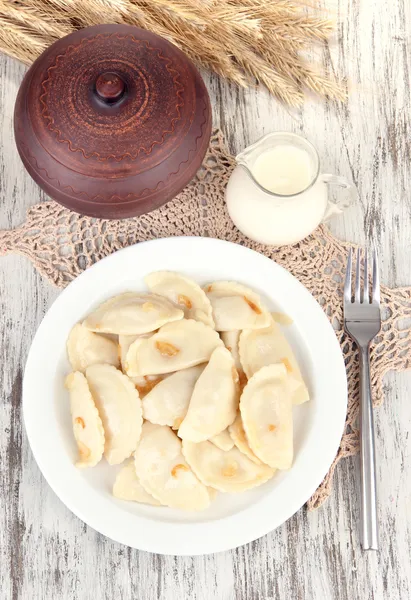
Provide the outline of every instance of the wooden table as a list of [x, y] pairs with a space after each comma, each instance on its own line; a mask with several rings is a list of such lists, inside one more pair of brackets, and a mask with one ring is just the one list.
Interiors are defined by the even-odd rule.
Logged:
[[[408, 372], [389, 376], [385, 380], [386, 402], [376, 413], [381, 535], [381, 553], [362, 553], [358, 536], [359, 508], [355, 482], [357, 470], [356, 460], [342, 460], [337, 470], [333, 495], [322, 508], [309, 514], [304, 508], [279, 529], [248, 545], [229, 552], [194, 558], [167, 557], [140, 552], [114, 543], [87, 527], [67, 510], [45, 482], [33, 458], [22, 425], [21, 402], [22, 373], [31, 339], [49, 305], [59, 293], [38, 275], [29, 262], [17, 255], [0, 259], [0, 462], [0, 597], [5, 600], [84, 600], [88, 599], [189, 600], [335, 600], [408, 600], [411, 596], [411, 470], [410, 466], [411, 376]], [[366, 236], [375, 236], [382, 258], [382, 280], [392, 286], [411, 284], [410, 238], [411, 234], [410, 166], [411, 158], [410, 42], [411, 13], [409, 0], [342, 0], [334, 5], [339, 22], [338, 41], [324, 53], [324, 63], [334, 71], [348, 76], [353, 82], [350, 100], [344, 108], [320, 102], [308, 102], [300, 112], [289, 113], [263, 90], [244, 92], [217, 78], [206, 75], [214, 109], [214, 123], [222, 127], [234, 152], [272, 130], [291, 130], [307, 136], [318, 147], [325, 172], [339, 173], [353, 179], [359, 189], [360, 201], [332, 224], [332, 230], [342, 238], [364, 243]], [[15, 95], [26, 69], [15, 61], [0, 56], [0, 228], [11, 228], [22, 222], [27, 208], [45, 197], [22, 167], [13, 139], [12, 120]]]

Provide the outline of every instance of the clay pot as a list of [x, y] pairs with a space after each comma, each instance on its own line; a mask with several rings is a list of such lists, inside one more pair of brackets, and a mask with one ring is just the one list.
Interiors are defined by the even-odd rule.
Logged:
[[154, 210], [175, 196], [194, 176], [201, 164], [209, 143], [211, 131], [211, 107], [206, 87], [197, 70], [186, 56], [173, 45], [155, 34], [128, 25], [99, 25], [77, 31], [54, 43], [34, 62], [22, 82], [16, 102], [14, 120], [16, 144], [23, 163], [32, 177], [48, 195], [71, 210], [94, 217], [116, 219], [136, 216]]

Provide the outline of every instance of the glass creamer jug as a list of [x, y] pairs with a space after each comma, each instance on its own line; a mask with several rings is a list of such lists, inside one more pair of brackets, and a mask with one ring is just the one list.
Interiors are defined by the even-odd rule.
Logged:
[[[300, 135], [284, 132], [277, 132], [266, 135], [243, 151], [236, 157], [237, 165], [230, 178], [226, 190], [227, 207], [231, 218], [240, 231], [253, 240], [264, 244], [280, 246], [296, 243], [309, 235], [322, 222], [339, 213], [350, 204], [356, 193], [355, 188], [342, 177], [320, 173], [320, 163], [318, 154], [313, 145]], [[328, 198], [328, 185], [336, 185], [347, 190], [336, 203]]]

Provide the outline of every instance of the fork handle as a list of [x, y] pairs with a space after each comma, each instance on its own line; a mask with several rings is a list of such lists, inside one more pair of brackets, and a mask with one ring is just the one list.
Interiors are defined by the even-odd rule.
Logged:
[[364, 550], [378, 550], [378, 529], [377, 504], [374, 428], [370, 378], [369, 345], [360, 347], [360, 461], [361, 465], [360, 472], [361, 510], [361, 543]]

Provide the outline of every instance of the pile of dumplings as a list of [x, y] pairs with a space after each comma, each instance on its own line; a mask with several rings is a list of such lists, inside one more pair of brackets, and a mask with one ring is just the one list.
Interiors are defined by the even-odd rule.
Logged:
[[187, 510], [205, 510], [217, 493], [243, 492], [269, 480], [277, 469], [290, 469], [293, 459], [293, 404], [301, 404], [310, 398], [293, 352], [278, 324], [254, 291], [238, 283], [221, 281], [209, 284], [203, 290], [196, 282], [178, 273], [163, 271], [152, 273], [145, 278], [148, 293], [127, 292], [107, 300], [71, 330], [67, 343], [68, 356], [72, 369], [65, 382], [69, 393], [74, 436], [78, 447], [77, 468], [93, 467], [104, 457], [110, 465], [122, 465], [113, 485], [113, 496], [126, 500]]

